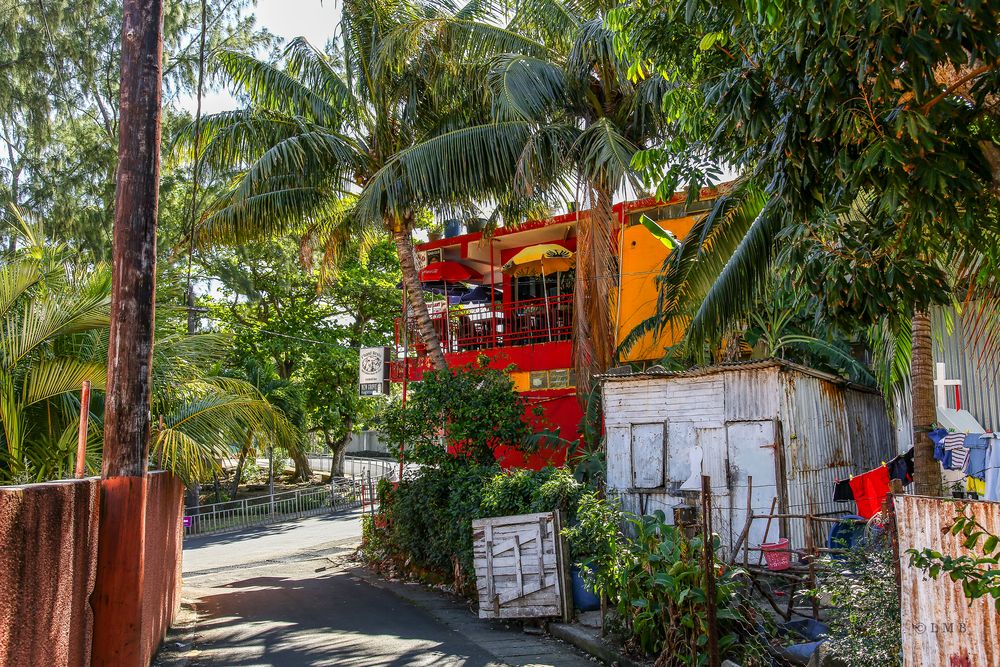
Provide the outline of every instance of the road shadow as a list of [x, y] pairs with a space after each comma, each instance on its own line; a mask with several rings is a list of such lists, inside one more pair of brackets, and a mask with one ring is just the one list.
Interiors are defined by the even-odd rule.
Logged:
[[341, 665], [347, 667], [399, 667], [415, 665], [441, 665], [445, 667], [493, 667], [498, 664], [492, 655], [461, 635], [438, 622], [425, 610], [405, 602], [391, 593], [372, 586], [343, 570], [334, 570], [324, 575], [314, 571], [293, 576], [256, 576], [237, 580], [215, 587], [226, 591], [202, 597], [198, 605], [199, 619], [195, 643], [198, 653], [194, 665], [273, 666], [300, 666]]

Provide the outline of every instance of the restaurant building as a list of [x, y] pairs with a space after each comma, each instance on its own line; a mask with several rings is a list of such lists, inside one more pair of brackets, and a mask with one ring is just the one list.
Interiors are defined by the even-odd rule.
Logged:
[[[582, 413], [572, 366], [572, 342], [577, 226], [590, 215], [590, 211], [573, 211], [543, 220], [530, 220], [516, 226], [496, 229], [491, 237], [475, 230], [416, 245], [421, 281], [429, 295], [428, 306], [450, 368], [465, 366], [485, 355], [491, 368], [508, 369], [515, 388], [529, 400], [529, 419], [537, 429], [559, 430], [562, 439], [576, 440]], [[612, 246], [617, 255], [617, 274], [594, 278], [609, 281], [616, 347], [637, 325], [655, 313], [657, 298], [656, 277], [671, 249], [645, 226], [651, 222], [680, 240], [711, 207], [714, 192], [704, 191], [698, 201], [688, 205], [685, 194], [663, 203], [652, 199], [623, 202], [613, 206], [617, 219]], [[431, 366], [411, 316], [396, 318], [396, 353], [390, 367], [393, 382], [418, 381]], [[658, 362], [674, 341], [670, 335], [648, 335], [640, 339], [619, 362], [643, 365]], [[499, 452], [504, 467], [541, 467], [548, 463], [559, 465], [565, 461], [566, 447], [553, 447], [524, 458], [519, 452]]]

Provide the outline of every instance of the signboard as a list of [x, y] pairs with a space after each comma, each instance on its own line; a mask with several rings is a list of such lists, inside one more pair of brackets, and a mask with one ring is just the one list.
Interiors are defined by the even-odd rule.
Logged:
[[189, 528], [191, 527], [193, 522], [192, 520], [192, 516], [184, 516], [183, 519], [183, 527], [185, 528]]
[[367, 347], [360, 350], [359, 396], [389, 395], [389, 388], [387, 366], [389, 358], [389, 350], [385, 347]]

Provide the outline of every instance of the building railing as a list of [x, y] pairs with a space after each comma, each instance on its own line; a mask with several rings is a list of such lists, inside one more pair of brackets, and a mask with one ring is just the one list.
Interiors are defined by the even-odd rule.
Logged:
[[[437, 330], [445, 353], [451, 353], [570, 340], [572, 334], [573, 318], [573, 294], [555, 296], [495, 304], [467, 304], [451, 305], [446, 310], [435, 303], [430, 304], [432, 322]], [[415, 318], [407, 317], [404, 330], [403, 318], [396, 318], [395, 335], [397, 358], [402, 358], [404, 351], [404, 332], [409, 343], [407, 347], [410, 356], [422, 357], [424, 352]]]
[[345, 472], [354, 476], [334, 480], [327, 484], [249, 498], [204, 505], [194, 508], [186, 508], [184, 516], [184, 537], [232, 531], [324, 513], [329, 513], [371, 505], [375, 496], [375, 486], [380, 479], [392, 477], [396, 471], [394, 463], [390, 461], [348, 459], [345, 463]]

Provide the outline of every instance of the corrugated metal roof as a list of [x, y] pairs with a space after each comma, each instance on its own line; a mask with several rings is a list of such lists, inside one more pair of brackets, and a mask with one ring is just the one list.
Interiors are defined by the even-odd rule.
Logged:
[[982, 502], [958, 502], [948, 499], [900, 495], [893, 498], [899, 542], [901, 581], [903, 667], [922, 667], [934, 665], [961, 665], [965, 667], [994, 667], [1000, 663], [1000, 614], [996, 614], [989, 596], [972, 602], [965, 597], [961, 584], [942, 574], [935, 580], [927, 578], [922, 571], [910, 567], [907, 550], [930, 548], [950, 557], [970, 553], [961, 547], [961, 536], [952, 536], [947, 529], [962, 506], [982, 525], [995, 533], [1000, 532], [1000, 503]]
[[761, 360], [751, 360], [694, 367], [680, 371], [672, 371], [656, 366], [641, 371], [631, 372], [625, 372], [625, 366], [594, 377], [603, 382], [616, 382], [630, 379], [663, 377], [670, 378], [695, 377], [723, 373], [735, 370], [742, 370], [763, 369], [777, 367], [783, 370], [791, 370], [861, 391], [872, 393], [879, 393], [875, 388], [853, 383], [838, 376], [805, 366], [777, 358], [772, 358]]

